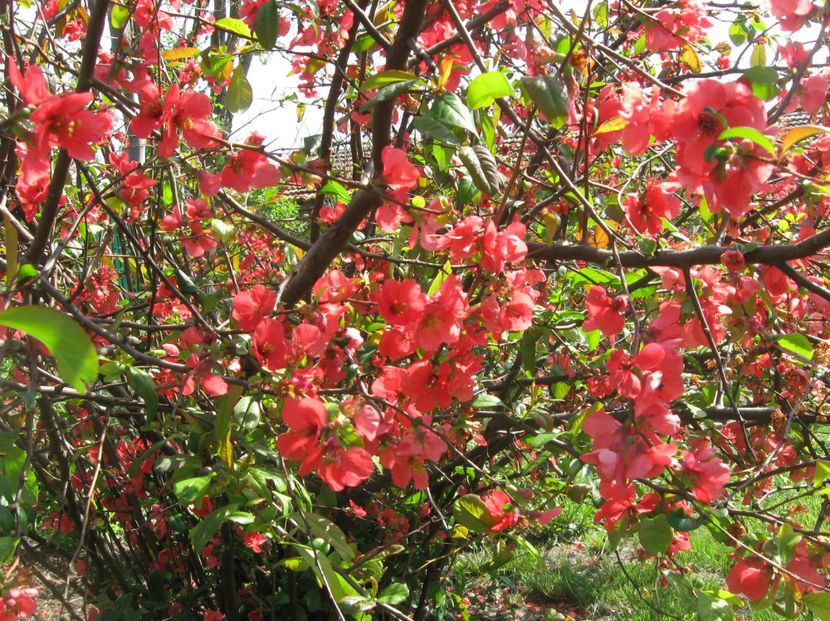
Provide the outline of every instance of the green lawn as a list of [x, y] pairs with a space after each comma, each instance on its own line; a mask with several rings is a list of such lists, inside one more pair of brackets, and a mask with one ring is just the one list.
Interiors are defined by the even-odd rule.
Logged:
[[[520, 546], [515, 547], [513, 560], [492, 573], [485, 570], [490, 558], [487, 545], [477, 552], [462, 555], [455, 564], [456, 592], [465, 592], [470, 603], [470, 618], [491, 619], [565, 619], [569, 615], [579, 620], [609, 621], [613, 620], [642, 621], [679, 618], [684, 620], [697, 618], [697, 601], [683, 597], [679, 589], [665, 580], [663, 570], [672, 565], [667, 562], [657, 567], [655, 559], [637, 560], [637, 536], [622, 539], [617, 551], [612, 550], [604, 529], [593, 524], [594, 508], [590, 502], [580, 504], [567, 502], [561, 515], [539, 532], [526, 533], [526, 538], [539, 552], [538, 558]], [[719, 543], [704, 526], [690, 533], [691, 550], [677, 553], [674, 566], [682, 568], [691, 585], [698, 591], [724, 589], [724, 576], [734, 562], [728, 556], [733, 549]], [[765, 621], [783, 618], [769, 608], [757, 611], [747, 604], [735, 610], [737, 619]], [[808, 499], [804, 522], [809, 523], [813, 513], [817, 514], [821, 499]], [[811, 618], [807, 612], [800, 618]]]

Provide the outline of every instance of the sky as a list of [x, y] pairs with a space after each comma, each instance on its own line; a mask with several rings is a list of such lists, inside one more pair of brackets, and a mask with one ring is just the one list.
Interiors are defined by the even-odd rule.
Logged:
[[[297, 99], [299, 79], [290, 73], [290, 61], [280, 54], [273, 53], [267, 56], [255, 59], [252, 63], [247, 76], [253, 91], [253, 103], [247, 111], [234, 116], [232, 140], [243, 141], [252, 130], [266, 137], [265, 146], [270, 149], [294, 149], [302, 147], [304, 137], [322, 133], [322, 105], [317, 106], [307, 103], [302, 114], [298, 114]], [[727, 19], [713, 19], [711, 40], [714, 45], [721, 41], [729, 42], [728, 32], [732, 15], [724, 14]], [[583, 14], [587, 5], [587, 0], [561, 0], [560, 9], [566, 14], [573, 10], [579, 15]], [[818, 30], [818, 26], [796, 33], [794, 38], [804, 41], [814, 40]], [[741, 66], [748, 66], [749, 54], [745, 53], [741, 61]], [[771, 59], [774, 52], [771, 46], [767, 46], [767, 54]], [[321, 97], [325, 97], [325, 89], [319, 89]]]

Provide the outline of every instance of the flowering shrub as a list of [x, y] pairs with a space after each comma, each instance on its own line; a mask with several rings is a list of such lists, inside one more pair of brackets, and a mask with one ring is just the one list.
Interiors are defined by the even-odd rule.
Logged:
[[[0, 384], [0, 561], [15, 565], [20, 538], [45, 529], [84, 575], [100, 618], [258, 619], [284, 616], [422, 619], [450, 614], [454, 599], [439, 594], [448, 560], [473, 546], [487, 546], [491, 570], [505, 564], [530, 531], [558, 516], [567, 497], [591, 504], [613, 547], [628, 539], [701, 618], [729, 619], [745, 600], [789, 618], [828, 614], [827, 322], [830, 305], [825, 249], [829, 246], [827, 59], [822, 47], [830, 12], [810, 0], [769, 2], [765, 9], [699, 2], [596, 2], [583, 14], [540, 0], [346, 2], [261, 0], [233, 3], [136, 1], [6, 6], [2, 22], [4, 78], [0, 198], [4, 235]], [[273, 136], [230, 130], [254, 100], [253, 56], [290, 61], [299, 101], [323, 105], [322, 134], [289, 154], [271, 149]], [[731, 556], [720, 590], [709, 590], [678, 560], [706, 528]], [[1, 618], [32, 615], [35, 592], [19, 584], [2, 591]], [[310, 195], [290, 225], [271, 217], [270, 204], [300, 187]]]

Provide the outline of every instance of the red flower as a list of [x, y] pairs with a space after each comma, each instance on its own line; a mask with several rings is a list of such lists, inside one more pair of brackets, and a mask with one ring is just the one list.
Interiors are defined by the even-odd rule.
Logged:
[[603, 287], [595, 286], [588, 293], [585, 303], [588, 310], [588, 319], [583, 322], [582, 329], [587, 332], [599, 329], [603, 335], [610, 337], [620, 333], [624, 326], [624, 319], [622, 314], [626, 309], [628, 305], [627, 299], [623, 296], [609, 297]]
[[451, 274], [443, 283], [437, 296], [425, 307], [423, 315], [416, 327], [414, 340], [417, 345], [428, 351], [435, 351], [443, 343], [451, 345], [458, 341], [461, 331], [461, 323], [468, 313], [469, 309], [466, 296], [456, 276]]
[[324, 404], [318, 399], [307, 397], [300, 400], [289, 400], [285, 402], [283, 409], [283, 420], [290, 430], [279, 435], [277, 439], [277, 447], [279, 451], [287, 460], [305, 460], [301, 466], [300, 473], [304, 473], [306, 462], [315, 449], [319, 449], [318, 442], [327, 420], [327, 412]]
[[288, 345], [286, 341], [284, 328], [281, 322], [276, 319], [266, 318], [259, 322], [253, 333], [254, 353], [258, 360], [269, 370], [274, 371], [285, 368]]
[[243, 543], [253, 551], [253, 552], [258, 554], [262, 552], [262, 545], [267, 542], [267, 538], [259, 532], [253, 531], [246, 533], [243, 539]]
[[169, 157], [173, 155], [178, 144], [177, 130], [181, 130], [183, 135], [189, 146], [196, 148], [204, 148], [213, 145], [213, 138], [218, 136], [218, 131], [213, 123], [206, 120], [212, 112], [212, 106], [209, 98], [204, 94], [191, 91], [180, 93], [179, 85], [172, 85], [165, 98], [164, 107], [168, 113], [167, 122], [159, 148], [159, 156], [164, 157]]
[[736, 272], [742, 270], [746, 265], [743, 253], [737, 250], [727, 250], [722, 253], [720, 258], [722, 263], [729, 271]]
[[[724, 206], [734, 218], [745, 213], [752, 195], [763, 188], [772, 171], [773, 166], [762, 160], [770, 155], [761, 147], [748, 140], [743, 140], [730, 146], [718, 137], [727, 128], [748, 127], [762, 132], [766, 131], [766, 111], [762, 101], [754, 95], [750, 87], [742, 82], [722, 84], [714, 79], [698, 80], [690, 89], [688, 95], [673, 115], [673, 130], [678, 143], [677, 155], [678, 179], [689, 192], [701, 194], [705, 191], [712, 212], [719, 212]], [[710, 147], [724, 146], [724, 153], [720, 156], [710, 153]]]
[[706, 440], [695, 442], [692, 451], [683, 451], [682, 456], [681, 472], [692, 480], [694, 485], [692, 492], [697, 499], [706, 503], [710, 503], [722, 496], [724, 488], [730, 477], [730, 471], [724, 462], [715, 456], [715, 451]]
[[[238, 152], [229, 154], [228, 162], [221, 171], [221, 182], [223, 186], [232, 188], [241, 193], [248, 192], [252, 187], [261, 188], [277, 185], [281, 179], [281, 175], [275, 166], [269, 162], [264, 154], [252, 149], [242, 149]], [[246, 144], [254, 146], [260, 146], [264, 140], [262, 136], [254, 133], [246, 140]]]
[[84, 161], [91, 161], [95, 156], [90, 144], [100, 142], [106, 134], [108, 123], [102, 115], [84, 109], [86, 105], [92, 101], [92, 93], [73, 93], [58, 97], [53, 97], [40, 105], [30, 116], [30, 120], [37, 124], [34, 134], [35, 144], [41, 153], [45, 153], [55, 144], [65, 149], [71, 157]]
[[491, 533], [502, 531], [519, 522], [522, 517], [520, 513], [512, 510], [512, 499], [504, 492], [500, 490], [494, 490], [489, 497], [483, 498], [483, 501], [495, 523], [490, 528]]
[[320, 463], [317, 469], [319, 475], [335, 492], [340, 491], [346, 487], [355, 487], [374, 473], [374, 466], [371, 456], [365, 449], [355, 446], [344, 449], [339, 445], [339, 439], [333, 435], [327, 442], [320, 459]]
[[780, 24], [783, 29], [789, 31], [794, 31], [799, 29], [807, 20], [815, 7], [810, 0], [767, 0], [773, 16], [780, 20]]
[[93, 99], [92, 93], [70, 93], [59, 96], [50, 94], [42, 70], [36, 66], [27, 67], [25, 79], [14, 62], [9, 59], [7, 65], [11, 82], [20, 91], [25, 103], [38, 105], [28, 119], [36, 124], [32, 136], [32, 146], [27, 150], [22, 166], [22, 175], [30, 184], [31, 180], [48, 178], [48, 162], [50, 149], [54, 146], [61, 146], [71, 157], [84, 161], [91, 161], [95, 155], [90, 145], [103, 141], [111, 123], [105, 115], [84, 109]]
[[400, 282], [391, 279], [384, 282], [377, 295], [378, 310], [383, 318], [394, 326], [408, 327], [416, 323], [423, 315], [427, 297], [422, 292], [419, 284], [410, 279]]
[[680, 187], [677, 183], [667, 182], [661, 184], [651, 183], [642, 197], [629, 196], [624, 199], [624, 207], [626, 215], [635, 230], [642, 233], [647, 231], [653, 235], [658, 235], [663, 229], [662, 218], [672, 219], [680, 212], [680, 200], [672, 194]]
[[204, 148], [213, 145], [213, 139], [220, 136], [214, 124], [206, 120], [212, 112], [211, 100], [204, 94], [191, 91], [182, 92], [178, 85], [172, 85], [161, 102], [161, 89], [145, 76], [136, 80], [134, 84], [140, 95], [141, 107], [140, 113], [131, 120], [131, 129], [139, 138], [147, 138], [155, 130], [162, 130], [162, 138], [159, 148], [159, 156], [164, 157], [171, 157], [179, 143], [178, 130], [181, 130], [186, 141], [192, 148]]
[[261, 320], [272, 311], [276, 302], [276, 293], [260, 284], [256, 284], [247, 292], [241, 292], [234, 297], [232, 315], [237, 321], [241, 329], [248, 331], [255, 329]]
[[729, 572], [726, 579], [727, 586], [731, 592], [744, 594], [751, 601], [759, 601], [765, 598], [769, 590], [772, 573], [763, 561], [753, 558], [745, 558], [738, 562]]
[[390, 189], [397, 190], [410, 190], [417, 186], [418, 180], [421, 175], [419, 170], [408, 159], [404, 150], [387, 146], [382, 150], [383, 173], [382, 177]]

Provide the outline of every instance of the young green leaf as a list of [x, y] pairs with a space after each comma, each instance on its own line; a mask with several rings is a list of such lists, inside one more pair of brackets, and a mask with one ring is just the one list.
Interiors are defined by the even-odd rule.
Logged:
[[251, 32], [249, 27], [242, 19], [227, 17], [219, 19], [213, 24], [214, 28], [220, 29], [245, 38], [251, 38]]
[[741, 138], [749, 140], [765, 149], [770, 155], [775, 156], [775, 146], [772, 140], [767, 136], [763, 134], [757, 129], [750, 127], [733, 127], [725, 130], [719, 135], [718, 139], [723, 140], [735, 138]]
[[418, 76], [410, 72], [398, 70], [389, 70], [371, 76], [364, 81], [361, 86], [361, 91], [365, 92], [372, 89], [381, 88], [390, 84], [408, 81], [419, 81]]
[[467, 106], [471, 110], [489, 106], [498, 98], [514, 96], [513, 88], [504, 74], [499, 71], [482, 73], [473, 80], [468, 88], [467, 97]]
[[813, 356], [813, 347], [809, 340], [804, 335], [799, 333], [799, 334], [784, 335], [777, 338], [776, 341], [779, 346], [808, 360], [812, 360]]
[[243, 112], [249, 108], [253, 100], [253, 95], [252, 88], [245, 74], [244, 68], [241, 64], [235, 69], [228, 88], [226, 102], [227, 107], [230, 112], [235, 114]]
[[0, 312], [0, 325], [25, 332], [43, 343], [55, 359], [59, 375], [68, 384], [80, 392], [85, 392], [84, 384], [94, 382], [98, 372], [98, 356], [91, 340], [80, 326], [68, 316], [53, 309], [37, 306], [22, 306]]

